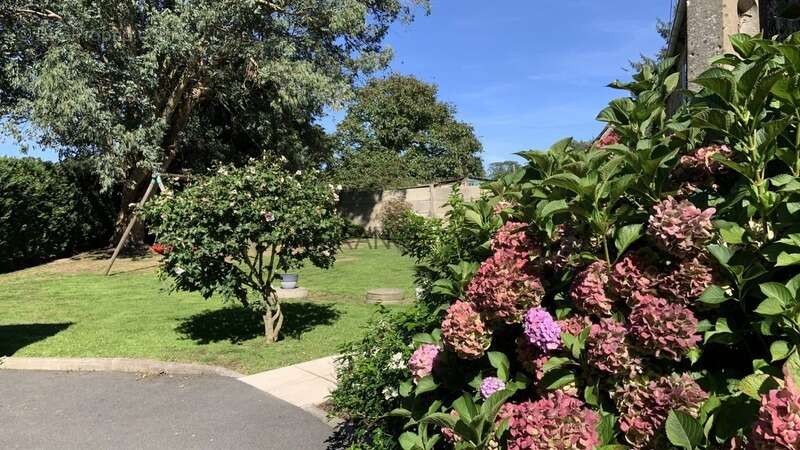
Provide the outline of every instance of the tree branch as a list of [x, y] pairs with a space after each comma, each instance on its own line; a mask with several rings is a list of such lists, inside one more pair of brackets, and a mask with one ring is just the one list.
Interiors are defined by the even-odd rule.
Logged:
[[13, 12], [20, 14], [30, 15], [49, 20], [59, 21], [63, 21], [63, 17], [50, 10], [46, 9], [43, 12], [30, 9], [22, 8], [15, 8]]

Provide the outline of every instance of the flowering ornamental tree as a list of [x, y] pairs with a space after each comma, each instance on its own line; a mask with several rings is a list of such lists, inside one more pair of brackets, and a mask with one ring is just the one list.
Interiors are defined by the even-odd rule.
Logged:
[[343, 221], [335, 211], [337, 196], [334, 188], [319, 181], [315, 173], [289, 173], [276, 164], [260, 161], [243, 168], [221, 168], [216, 175], [199, 181], [178, 194], [161, 196], [145, 208], [144, 217], [159, 241], [171, 248], [162, 261], [162, 272], [173, 279], [175, 290], [198, 292], [206, 299], [217, 293], [225, 299], [235, 300], [263, 315], [266, 341], [277, 341], [284, 319], [280, 303], [272, 286], [278, 272], [300, 267], [307, 261], [318, 267], [327, 268], [332, 265], [342, 238]]

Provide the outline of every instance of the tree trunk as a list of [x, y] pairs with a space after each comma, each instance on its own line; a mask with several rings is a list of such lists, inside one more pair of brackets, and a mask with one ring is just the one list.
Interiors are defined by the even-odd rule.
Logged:
[[280, 333], [283, 323], [283, 316], [280, 303], [275, 298], [276, 302], [274, 306], [267, 309], [263, 317], [265, 329], [265, 338], [267, 343], [270, 344], [276, 342], [279, 338]]
[[[121, 197], [115, 227], [112, 245], [117, 244], [121, 238], [123, 233], [133, 216], [135, 208], [134, 205], [140, 201], [149, 182], [149, 178], [140, 176], [134, 181], [124, 183], [122, 190]], [[141, 222], [137, 222], [133, 229], [129, 238], [129, 242], [134, 243], [136, 242], [141, 243], [145, 237], [145, 228]]]

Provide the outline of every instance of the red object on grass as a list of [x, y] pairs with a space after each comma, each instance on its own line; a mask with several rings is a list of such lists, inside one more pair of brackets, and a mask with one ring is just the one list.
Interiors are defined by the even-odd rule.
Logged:
[[161, 255], [166, 255], [170, 253], [172, 249], [172, 245], [166, 245], [159, 243], [155, 243], [150, 247], [153, 252], [154, 252]]

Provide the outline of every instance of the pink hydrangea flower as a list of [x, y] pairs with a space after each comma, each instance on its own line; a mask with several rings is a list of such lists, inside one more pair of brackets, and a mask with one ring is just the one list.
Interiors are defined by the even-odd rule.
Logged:
[[488, 260], [484, 262], [469, 284], [467, 291], [467, 299], [475, 304], [482, 314], [490, 321], [498, 321], [510, 324], [519, 322], [526, 311], [532, 307], [540, 305], [544, 294], [544, 289], [540, 280], [533, 272], [528, 258], [528, 254], [505, 248], [499, 248]]
[[480, 386], [480, 394], [483, 399], [487, 399], [497, 392], [504, 390], [506, 388], [506, 384], [500, 379], [495, 377], [486, 377], [482, 382]]
[[530, 238], [526, 232], [528, 224], [517, 222], [507, 222], [496, 233], [491, 243], [492, 250], [496, 252], [501, 249], [511, 250], [522, 254], [529, 253], [528, 261], [531, 256], [535, 256], [538, 252], [538, 247]]
[[641, 361], [632, 355], [627, 341], [626, 330], [624, 325], [612, 319], [604, 319], [598, 324], [593, 325], [586, 343], [586, 358], [590, 366], [609, 375], [629, 378], [641, 372]]
[[670, 196], [665, 200], [655, 205], [653, 213], [649, 220], [649, 232], [657, 245], [666, 252], [681, 259], [700, 253], [713, 236], [713, 226], [711, 220], [716, 211], [713, 207], [702, 211], [686, 199], [679, 202]]
[[435, 365], [437, 359], [440, 353], [440, 349], [438, 346], [430, 344], [424, 344], [417, 348], [409, 359], [408, 366], [415, 382], [431, 374]]
[[661, 448], [664, 444], [668, 447], [663, 427], [670, 410], [681, 411], [696, 418], [703, 403], [707, 400], [708, 396], [689, 375], [678, 375], [674, 374], [646, 382], [629, 382], [615, 392], [613, 396], [618, 409], [620, 413], [619, 426], [627, 441], [636, 449]]
[[775, 389], [763, 395], [757, 421], [752, 431], [751, 438], [754, 450], [773, 450], [777, 449], [794, 450], [800, 449], [800, 393], [794, 392], [789, 389]]
[[570, 292], [570, 297], [577, 307], [587, 313], [602, 316], [606, 316], [610, 315], [614, 304], [613, 300], [606, 295], [606, 287], [609, 281], [609, 269], [606, 261], [596, 261], [588, 266], [575, 277]]
[[530, 343], [543, 352], [546, 352], [558, 349], [561, 345], [561, 328], [548, 311], [542, 308], [531, 308], [525, 315], [523, 322], [523, 326], [524, 334]]
[[663, 299], [651, 296], [640, 296], [641, 300], [633, 309], [629, 317], [630, 325], [630, 333], [642, 351], [655, 356], [679, 361], [691, 348], [695, 347], [700, 340], [697, 330], [698, 321], [692, 312], [684, 306], [670, 303]]
[[602, 136], [596, 143], [596, 147], [600, 148], [604, 148], [608, 146], [620, 143], [621, 137], [615, 130], [611, 129]]
[[517, 359], [524, 369], [533, 376], [535, 381], [540, 381], [544, 375], [544, 365], [549, 361], [550, 357], [528, 341], [527, 337], [523, 336], [516, 340], [516, 353]]
[[684, 178], [697, 180], [699, 181], [711, 176], [724, 172], [727, 168], [726, 166], [713, 158], [715, 155], [719, 154], [729, 158], [732, 153], [731, 149], [726, 145], [719, 145], [714, 144], [696, 149], [692, 152], [681, 157], [676, 171]]
[[657, 283], [658, 275], [657, 270], [644, 254], [640, 253], [628, 253], [613, 266], [610, 275], [610, 285], [618, 297], [628, 303], [633, 293], [637, 292], [641, 293], [652, 292]]
[[586, 316], [580, 315], [577, 315], [558, 321], [558, 323], [561, 328], [563, 333], [566, 333], [574, 336], [578, 336], [586, 328], [592, 326], [592, 322], [590, 318]]
[[600, 420], [599, 415], [586, 407], [582, 401], [560, 391], [556, 391], [537, 401], [517, 404], [503, 410], [503, 415], [508, 419], [509, 433], [507, 444], [508, 450], [587, 450], [596, 448], [599, 444], [597, 426]]
[[477, 311], [472, 304], [462, 301], [458, 301], [449, 307], [441, 327], [444, 344], [451, 350], [457, 354], [460, 358], [469, 360], [481, 358], [491, 343], [491, 335]]
[[706, 259], [701, 257], [696, 257], [678, 263], [674, 269], [660, 279], [659, 287], [659, 292], [670, 301], [687, 305], [702, 295], [706, 288], [713, 284], [716, 278], [714, 269], [708, 264]]

